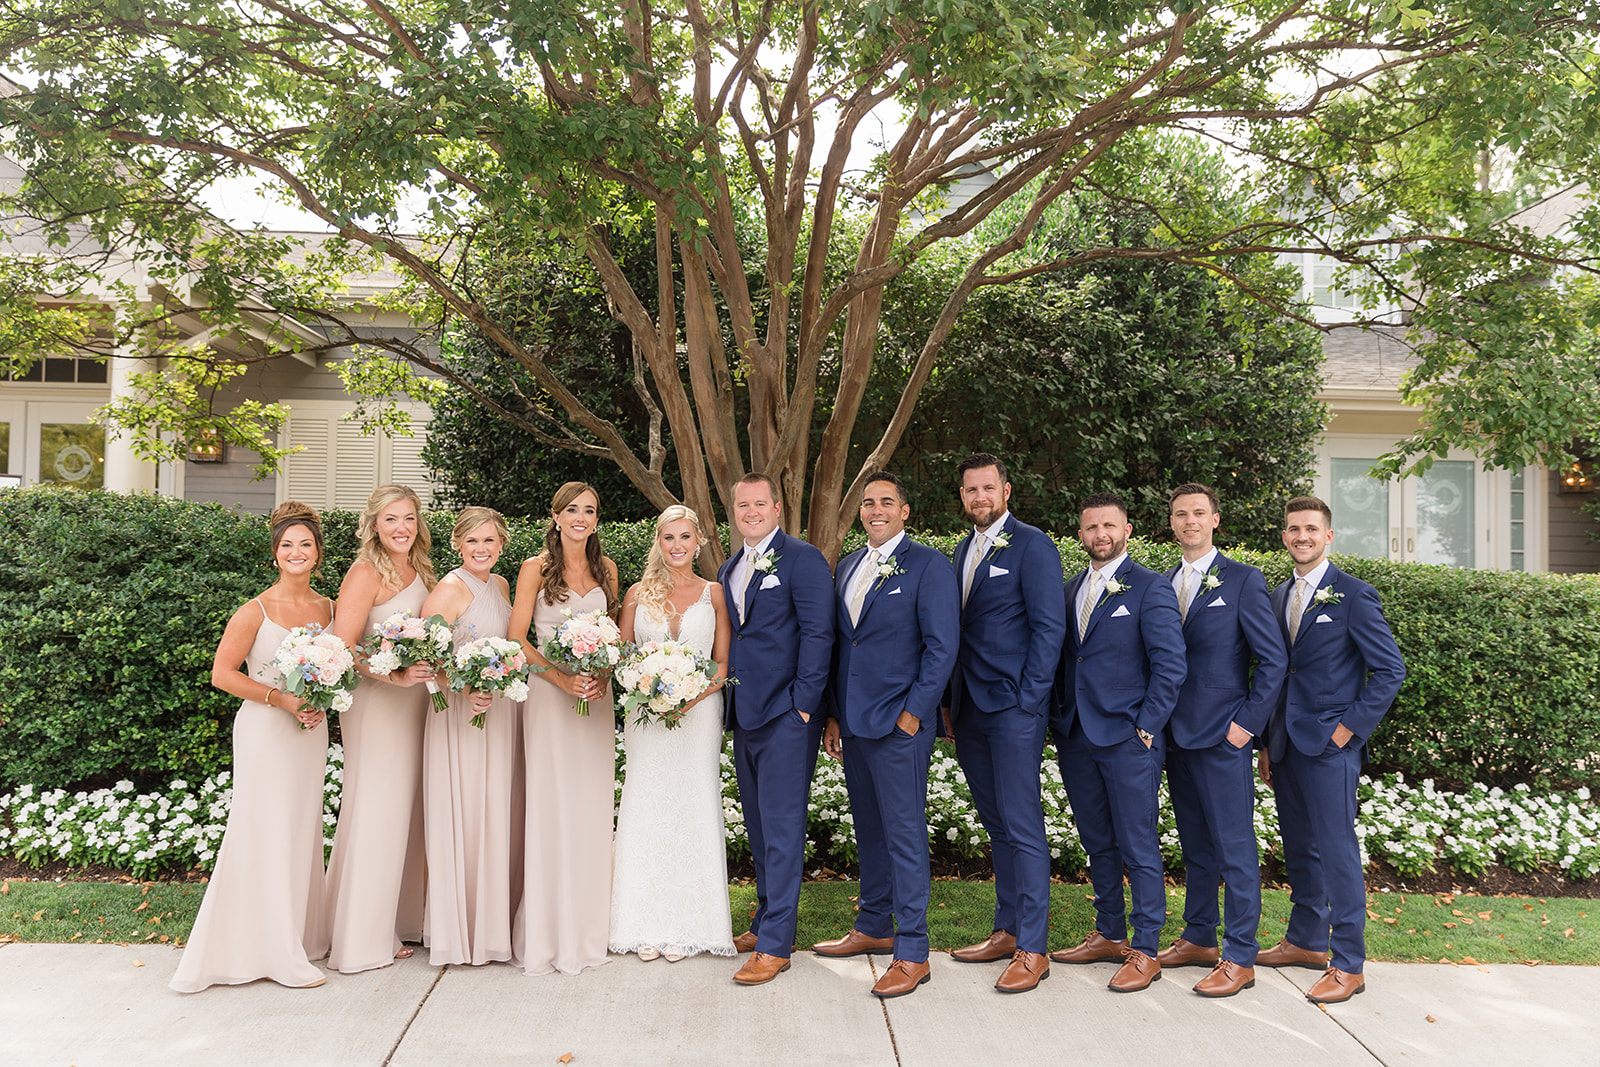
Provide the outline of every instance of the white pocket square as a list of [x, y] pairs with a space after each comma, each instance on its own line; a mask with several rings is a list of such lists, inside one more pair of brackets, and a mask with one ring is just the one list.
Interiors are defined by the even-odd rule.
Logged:
[[898, 594], [902, 592], [902, 587], [895, 587], [887, 592], [886, 595], [894, 595]]
[[991, 565], [988, 573], [990, 577], [995, 577], [1009, 574], [1009, 570]]
[[1321, 623], [1332, 622], [1333, 620], [1328, 614], [1321, 614], [1315, 618], [1314, 623]]
[[1126, 606], [1124, 605], [1118, 607], [1111, 615], [1112, 618], [1127, 616], [1131, 614]]
[[776, 574], [765, 576], [762, 580], [759, 589], [764, 590], [780, 586], [781, 582]]
[[1225, 606], [1225, 602], [1221, 597], [1211, 602], [1207, 605], [1208, 607]]

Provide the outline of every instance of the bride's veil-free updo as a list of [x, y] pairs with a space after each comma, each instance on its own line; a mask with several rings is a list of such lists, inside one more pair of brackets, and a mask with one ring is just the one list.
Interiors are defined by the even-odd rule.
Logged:
[[659, 548], [659, 535], [666, 525], [679, 520], [686, 520], [691, 524], [697, 539], [696, 551], [707, 542], [707, 537], [695, 512], [681, 504], [670, 506], [658, 516], [642, 577], [636, 587], [636, 597], [639, 607], [648, 609], [656, 618], [665, 620], [668, 616], [666, 602], [674, 588], [673, 575]]

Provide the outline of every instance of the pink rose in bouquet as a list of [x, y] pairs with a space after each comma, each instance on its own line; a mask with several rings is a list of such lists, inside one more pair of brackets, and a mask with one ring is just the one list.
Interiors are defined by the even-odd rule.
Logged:
[[[365, 653], [368, 670], [375, 675], [384, 675], [421, 663], [439, 667], [451, 661], [453, 632], [443, 617], [436, 614], [425, 619], [403, 613], [394, 614], [380, 623], [377, 632], [363, 640], [362, 648]], [[435, 711], [442, 711], [447, 706], [444, 695], [437, 685], [431, 681], [426, 683]]]
[[[563, 609], [566, 619], [540, 649], [554, 667], [568, 673], [607, 676], [615, 670], [627, 647], [615, 622], [604, 612], [573, 613], [570, 609]], [[579, 698], [576, 707], [578, 714], [586, 715], [590, 712], [587, 699]]]

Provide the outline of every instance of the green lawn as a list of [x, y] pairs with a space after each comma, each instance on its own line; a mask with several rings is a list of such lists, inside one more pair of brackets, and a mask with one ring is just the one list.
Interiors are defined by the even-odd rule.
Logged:
[[[1411, 962], [1600, 964], [1600, 921], [1589, 916], [1600, 908], [1596, 901], [1560, 898], [1539, 899], [1376, 893], [1369, 897], [1368, 954], [1376, 960]], [[132, 885], [90, 882], [10, 882], [0, 896], [0, 940], [43, 942], [181, 942], [188, 935], [205, 888], [202, 884], [159, 883]], [[980, 940], [991, 931], [993, 886], [985, 882], [942, 881], [933, 883], [929, 934], [934, 949], [950, 949]], [[816, 882], [803, 886], [799, 943], [803, 947], [844, 934], [854, 922], [856, 882]], [[1078, 942], [1093, 925], [1093, 909], [1088, 885], [1058, 884], [1052, 887], [1051, 949]], [[1263, 947], [1277, 942], [1290, 911], [1287, 891], [1265, 890], [1261, 940]], [[754, 887], [734, 885], [731, 892], [735, 931], [745, 930], [754, 901]], [[1183, 889], [1168, 891], [1169, 920], [1162, 937], [1163, 945], [1182, 932]]]

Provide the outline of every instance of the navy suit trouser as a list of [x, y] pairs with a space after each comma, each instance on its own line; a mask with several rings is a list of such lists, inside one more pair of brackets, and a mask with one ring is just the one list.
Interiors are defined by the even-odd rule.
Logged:
[[1045, 717], [1014, 709], [991, 713], [966, 708], [954, 723], [956, 752], [980, 818], [990, 838], [996, 897], [994, 928], [1014, 934], [1019, 950], [1044, 954], [1048, 944], [1050, 861], [1042, 807], [1040, 773], [1046, 724]]
[[[1169, 791], [1183, 851], [1187, 882], [1184, 940], [1205, 947], [1216, 947], [1218, 919], [1226, 918], [1221, 958], [1245, 967], [1253, 967], [1259, 947], [1257, 934], [1261, 911], [1259, 854], [1254, 822], [1254, 752], [1248, 744], [1238, 749], [1225, 740], [1207, 749], [1182, 749], [1169, 742], [1166, 764]], [[1218, 883], [1224, 888], [1226, 909], [1218, 915]]]
[[1164, 868], [1159, 846], [1159, 782], [1164, 759], [1165, 737], [1158, 733], [1149, 748], [1135, 735], [1116, 745], [1098, 747], [1089, 740], [1076, 719], [1068, 735], [1053, 729], [1060, 769], [1080, 839], [1089, 857], [1098, 931], [1111, 941], [1128, 938], [1128, 916], [1123, 895], [1123, 872], [1125, 866], [1132, 904], [1132, 948], [1152, 957], [1156, 956], [1166, 911]]
[[736, 724], [733, 731], [735, 765], [742, 809], [756, 872], [757, 909], [749, 928], [758, 935], [756, 951], [786, 959], [791, 955], [797, 929], [799, 896], [805, 855], [810, 788], [825, 718], [814, 714], [807, 724], [795, 710], [789, 710], [762, 726], [748, 730]]
[[842, 740], [844, 769], [857, 844], [860, 879], [859, 910], [854, 927], [870, 937], [894, 937], [893, 958], [925, 963], [929, 952], [927, 913], [930, 889], [929, 843], [926, 818], [928, 769], [933, 745], [933, 729], [924, 727], [911, 737], [895, 727], [883, 738], [850, 737]]
[[1361, 746], [1353, 744], [1341, 749], [1331, 743], [1317, 756], [1307, 756], [1290, 744], [1281, 761], [1271, 767], [1284, 853], [1285, 870], [1291, 887], [1291, 917], [1284, 937], [1296, 946], [1314, 951], [1331, 950], [1331, 965], [1349, 973], [1363, 973], [1365, 958], [1366, 893], [1360, 847], [1355, 828], [1357, 813], [1357, 788], [1361, 765]]

